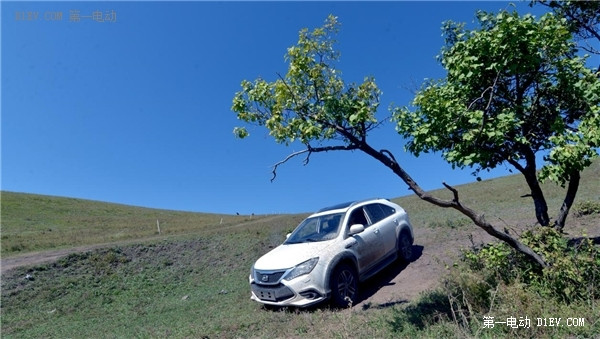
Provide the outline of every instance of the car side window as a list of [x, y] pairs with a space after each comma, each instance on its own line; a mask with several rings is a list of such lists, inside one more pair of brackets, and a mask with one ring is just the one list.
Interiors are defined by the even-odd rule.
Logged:
[[385, 216], [383, 217], [385, 218], [396, 213], [396, 209], [392, 207], [382, 204], [378, 204], [380, 207]]
[[365, 206], [365, 209], [368, 214], [370, 219], [373, 224], [378, 222], [382, 220], [387, 216], [382, 209], [381, 210], [380, 204], [372, 204]]
[[365, 228], [369, 226], [369, 224], [365, 215], [362, 207], [354, 210], [351, 214], [348, 223], [347, 227], [350, 228], [350, 226], [357, 224], [362, 224]]

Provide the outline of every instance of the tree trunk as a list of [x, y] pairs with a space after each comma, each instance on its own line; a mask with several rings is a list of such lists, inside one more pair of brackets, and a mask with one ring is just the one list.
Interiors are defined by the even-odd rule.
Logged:
[[519, 150], [524, 154], [526, 163], [525, 168], [515, 160], [510, 159], [507, 161], [523, 174], [530, 189], [531, 194], [530, 194], [534, 202], [536, 219], [541, 226], [548, 226], [550, 222], [548, 212], [548, 207], [538, 180], [537, 178], [535, 154], [528, 146], [522, 145]]
[[541, 226], [548, 226], [550, 222], [548, 213], [548, 209], [547, 204], [537, 178], [534, 167], [534, 169], [528, 173], [524, 174], [527, 183], [531, 191], [531, 196], [534, 202], [535, 212], [536, 218], [538, 222]]
[[576, 196], [578, 190], [580, 179], [580, 173], [577, 171], [573, 171], [570, 175], [569, 183], [566, 195], [562, 205], [558, 216], [554, 226], [559, 232], [562, 232], [564, 227], [567, 216]]
[[454, 208], [469, 218], [478, 226], [492, 236], [507, 243], [509, 245], [526, 256], [530, 260], [543, 267], [549, 266], [541, 256], [512, 236], [506, 232], [502, 232], [486, 221], [483, 215], [478, 214], [473, 210], [463, 205], [459, 200], [458, 192], [453, 188], [445, 183], [443, 185], [454, 193], [454, 200], [443, 200], [430, 195], [423, 190], [397, 162], [391, 153], [385, 150], [377, 151], [364, 142], [358, 142], [360, 150], [376, 159], [389, 168], [404, 181], [415, 194], [421, 199], [440, 207], [449, 208]]

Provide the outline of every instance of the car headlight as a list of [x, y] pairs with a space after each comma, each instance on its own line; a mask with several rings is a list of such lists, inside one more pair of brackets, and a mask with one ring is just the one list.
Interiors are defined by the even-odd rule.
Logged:
[[294, 267], [283, 279], [288, 281], [300, 276], [310, 273], [313, 270], [317, 263], [319, 259], [320, 258], [316, 257], [308, 260]]

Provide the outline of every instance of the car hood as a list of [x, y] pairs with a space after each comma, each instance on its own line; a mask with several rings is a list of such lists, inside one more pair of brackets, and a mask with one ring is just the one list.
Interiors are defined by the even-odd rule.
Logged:
[[295, 244], [283, 244], [264, 255], [256, 261], [254, 268], [260, 270], [278, 270], [291, 268], [311, 258], [322, 256], [323, 252], [334, 243], [331, 241], [324, 241], [322, 242], [303, 243]]

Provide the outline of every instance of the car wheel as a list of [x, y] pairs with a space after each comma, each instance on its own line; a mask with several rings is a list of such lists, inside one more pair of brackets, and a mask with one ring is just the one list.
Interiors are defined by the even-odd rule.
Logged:
[[357, 274], [354, 268], [347, 264], [342, 264], [337, 266], [333, 273], [331, 279], [332, 301], [335, 306], [342, 307], [346, 307], [350, 306], [356, 302], [358, 294], [358, 279]]
[[413, 246], [410, 238], [407, 234], [403, 232], [400, 236], [398, 247], [399, 256], [401, 260], [407, 263], [411, 262], [413, 259]]

